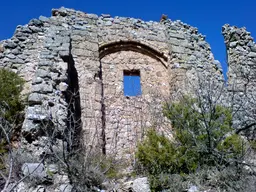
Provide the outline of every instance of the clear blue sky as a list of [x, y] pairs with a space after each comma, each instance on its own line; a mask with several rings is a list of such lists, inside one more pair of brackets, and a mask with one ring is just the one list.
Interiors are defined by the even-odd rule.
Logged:
[[62, 6], [79, 10], [89, 13], [95, 13], [99, 15], [102, 13], [108, 13], [114, 16], [123, 16], [139, 18], [145, 20], [151, 20], [158, 21], [163, 13], [168, 15], [171, 20], [180, 20], [198, 28], [200, 33], [206, 35], [206, 40], [210, 43], [215, 59], [219, 60], [223, 66], [225, 73], [226, 71], [226, 59], [225, 48], [222, 35], [221, 34], [221, 26], [227, 23], [241, 27], [244, 26], [252, 33], [252, 36], [256, 38], [256, 0], [183, 0], [117, 0], [36, 0], [1, 0], [0, 7], [0, 24], [1, 28], [0, 33], [0, 40], [6, 39], [12, 36], [17, 25], [23, 25], [28, 23], [30, 19], [37, 18], [41, 15], [50, 16], [52, 8], [58, 8]]

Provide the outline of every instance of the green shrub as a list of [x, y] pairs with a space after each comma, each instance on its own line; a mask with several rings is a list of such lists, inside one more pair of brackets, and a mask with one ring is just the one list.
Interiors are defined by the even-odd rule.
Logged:
[[225, 138], [224, 141], [217, 146], [217, 149], [222, 152], [229, 155], [230, 158], [236, 157], [236, 155], [242, 154], [243, 150], [243, 142], [242, 138], [238, 135], [236, 133]]
[[162, 135], [158, 135], [154, 129], [152, 129], [148, 131], [146, 139], [140, 144], [139, 143], [138, 149], [136, 155], [137, 158], [142, 165], [145, 170], [151, 174], [158, 174], [162, 172], [164, 170], [166, 170], [166, 172], [175, 172], [175, 169], [176, 171], [178, 165], [175, 163], [176, 159], [175, 147], [174, 144], [169, 141], [166, 137]]
[[241, 137], [238, 135], [233, 135], [225, 137], [234, 131], [232, 124], [232, 113], [230, 109], [217, 104], [205, 103], [198, 99], [193, 99], [186, 96], [178, 102], [166, 105], [165, 104], [164, 113], [171, 121], [174, 131], [174, 136], [176, 140], [181, 146], [181, 153], [191, 154], [190, 157], [198, 158], [198, 165], [204, 165], [202, 164], [213, 165], [224, 164], [228, 162], [230, 158], [241, 156], [243, 151], [243, 145]]
[[0, 69], [0, 107], [1, 109], [0, 114], [2, 118], [4, 118], [11, 123], [12, 123], [17, 120], [18, 115], [20, 111], [24, 110], [24, 105], [21, 99], [20, 94], [22, 90], [22, 88], [24, 84], [24, 80], [16, 74], [15, 73], [5, 69]]
[[20, 94], [25, 81], [15, 73], [7, 69], [0, 68], [0, 88], [1, 92], [0, 93], [0, 97], [1, 115], [2, 115], [9, 120], [13, 119], [13, 115], [14, 117], [19, 111], [23, 110], [24, 106], [22, 102], [21, 101]]
[[233, 159], [238, 159], [243, 156], [244, 147], [242, 138], [236, 134], [231, 134], [235, 131], [232, 126], [232, 113], [228, 108], [215, 104], [216, 105], [211, 104], [208, 106], [199, 100], [190, 98], [185, 96], [178, 102], [164, 105], [164, 114], [171, 121], [173, 130], [173, 140], [170, 140], [166, 137], [157, 133], [153, 128], [149, 130], [144, 141], [138, 145], [136, 156], [138, 162], [143, 168], [145, 173], [149, 175], [150, 179], [151, 189], [154, 191], [159, 191], [165, 189], [166, 183], [170, 178], [165, 181], [160, 175], [163, 174], [179, 174], [184, 177], [187, 174], [192, 174], [203, 167], [214, 167], [221, 168], [233, 163]]
[[15, 73], [5, 69], [0, 69], [0, 122], [1, 126], [0, 131], [0, 168], [1, 170], [6, 168], [4, 164], [4, 160], [7, 153], [7, 136], [11, 141], [12, 137], [12, 133], [18, 125], [23, 119], [20, 114], [20, 112], [24, 109], [24, 105], [21, 100], [20, 95], [24, 81], [16, 74]]
[[139, 145], [136, 153], [136, 157], [138, 161], [146, 172], [152, 175], [156, 175], [162, 173], [171, 173], [176, 174], [194, 172], [198, 165], [198, 161], [199, 157], [197, 152], [193, 149], [188, 150], [183, 146], [171, 141], [163, 135], [159, 135], [154, 129], [150, 129], [147, 134], [146, 139]]

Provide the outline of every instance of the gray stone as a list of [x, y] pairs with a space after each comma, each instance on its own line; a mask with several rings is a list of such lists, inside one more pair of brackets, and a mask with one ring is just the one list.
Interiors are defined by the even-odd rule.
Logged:
[[15, 59], [17, 57], [13, 54], [8, 54], [6, 57], [10, 59]]
[[248, 55], [248, 57], [255, 58], [256, 56], [256, 52], [250, 52]]
[[43, 24], [41, 20], [36, 19], [32, 19], [29, 23], [30, 27], [31, 25], [35, 25], [35, 26], [39, 27], [43, 26]]
[[28, 101], [29, 105], [33, 105], [40, 104], [41, 105], [42, 104], [43, 96], [41, 94], [35, 93], [31, 93], [28, 98]]
[[50, 66], [54, 63], [52, 61], [46, 60], [41, 60], [38, 65], [41, 66]]
[[51, 93], [53, 92], [53, 88], [51, 84], [35, 84], [37, 85], [33, 85], [32, 88], [32, 92], [43, 93]]
[[39, 124], [36, 124], [33, 122], [34, 121], [26, 118], [23, 123], [22, 130], [23, 135], [27, 135], [28, 133], [31, 134], [29, 133], [38, 134], [36, 133], [40, 131], [40, 127]]
[[59, 85], [59, 90], [63, 92], [67, 90], [68, 86], [69, 85], [64, 82], [61, 82]]
[[31, 35], [32, 31], [26, 26], [27, 27], [22, 27], [18, 32], [18, 29], [16, 34], [15, 32], [16, 37], [19, 36], [24, 36], [28, 37], [30, 33]]
[[65, 57], [70, 55], [70, 54], [69, 50], [65, 50], [67, 51], [59, 51], [60, 58], [61, 57]]
[[37, 186], [39, 187], [35, 187], [37, 188], [30, 192], [46, 192], [46, 189], [42, 186]]
[[43, 179], [42, 178], [46, 177], [46, 173], [44, 167], [45, 166], [41, 163], [24, 163], [21, 168], [23, 175], [26, 176], [37, 178]]
[[191, 186], [188, 190], [188, 192], [199, 192], [198, 188], [196, 187], [198, 186]]
[[[17, 192], [22, 192], [29, 191], [27, 187], [24, 182], [22, 182], [18, 183], [18, 184], [14, 191]], [[7, 190], [8, 192], [12, 190], [10, 189]], [[12, 187], [11, 184], [10, 187]]]
[[106, 21], [105, 24], [107, 26], [111, 26], [113, 24], [112, 21]]
[[192, 39], [193, 39], [197, 41], [199, 40], [199, 39], [198, 35], [193, 34], [191, 35]]
[[256, 52], [256, 45], [250, 47], [251, 51], [252, 52]]
[[231, 48], [233, 48], [237, 46], [238, 42], [236, 41], [232, 42], [229, 44], [230, 49]]
[[189, 61], [195, 61], [197, 59], [196, 56], [192, 55], [189, 57]]
[[94, 14], [86, 14], [86, 18], [87, 17], [91, 19], [95, 19], [94, 20], [98, 19], [98, 15]]
[[8, 48], [12, 49], [17, 47], [17, 44], [12, 41], [8, 40], [6, 41], [5, 42], [3, 46], [6, 48]]
[[24, 60], [16, 57], [16, 58], [12, 60], [12, 63], [17, 64], [24, 64], [26, 62]]
[[47, 167], [47, 171], [48, 171], [55, 174], [56, 173], [58, 172], [58, 166], [55, 164], [49, 164]]
[[28, 39], [28, 37], [24, 35], [25, 36], [17, 36], [17, 39], [21, 40], [19, 41], [24, 41]]
[[102, 14], [100, 15], [104, 18], [110, 18], [112, 16], [109, 14]]
[[49, 20], [49, 18], [42, 16], [41, 17], [40, 15], [39, 20], [43, 22], [48, 22]]
[[150, 187], [147, 177], [141, 177], [143, 178], [138, 178], [133, 181], [132, 188], [134, 192], [150, 192]]
[[36, 72], [36, 76], [39, 77], [43, 78], [50, 77], [50, 76], [49, 72], [43, 69], [38, 69]]
[[35, 106], [29, 106], [27, 109], [26, 119], [27, 118], [29, 120], [39, 121], [48, 120], [48, 116], [49, 118], [47, 111], [42, 107], [38, 105], [33, 105]]
[[17, 55], [21, 53], [21, 51], [20, 50], [16, 48], [17, 49], [13, 49], [12, 52], [11, 50], [12, 54]]
[[36, 32], [42, 32], [44, 30], [42, 28], [34, 26], [32, 26], [28, 27], [32, 30], [32, 32], [38, 33]]
[[117, 24], [120, 24], [122, 22], [118, 19], [114, 19], [113, 22]]
[[73, 27], [72, 25], [73, 29], [80, 30], [87, 30], [87, 26], [73, 25]]
[[41, 54], [41, 58], [44, 59], [54, 59], [56, 57], [54, 55], [50, 54]]
[[72, 192], [73, 187], [69, 184], [61, 184], [59, 188], [60, 192]]
[[43, 79], [40, 77], [35, 77], [34, 79], [33, 77], [32, 84], [32, 85], [35, 84], [39, 84], [43, 82]]

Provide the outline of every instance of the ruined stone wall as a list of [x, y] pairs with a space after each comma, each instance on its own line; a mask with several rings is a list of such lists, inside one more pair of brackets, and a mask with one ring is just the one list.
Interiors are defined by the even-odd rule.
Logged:
[[[256, 46], [254, 41], [249, 32], [247, 32], [245, 28], [239, 28], [234, 26], [224, 25], [222, 31], [225, 41], [227, 53], [228, 67], [228, 85], [234, 85], [237, 92], [238, 91], [243, 92], [246, 84], [251, 83], [255, 81], [255, 74], [256, 54]], [[250, 86], [249, 89], [253, 89], [253, 86]]]
[[[169, 88], [168, 69], [160, 62], [143, 54], [130, 51], [122, 51], [108, 55], [101, 60], [102, 67], [104, 98], [106, 121], [106, 125], [105, 130], [106, 134], [106, 152], [115, 154], [119, 152], [124, 151], [129, 154], [133, 154], [136, 144], [145, 134], [147, 128], [155, 126], [158, 127], [163, 126], [162, 118], [162, 108], [163, 102], [167, 100], [169, 93]], [[123, 72], [126, 70], [139, 70], [141, 78], [141, 87], [142, 95], [136, 96], [124, 96], [123, 79]]]
[[37, 64], [39, 59], [40, 50], [42, 49], [44, 36], [44, 30], [42, 26], [44, 24], [38, 20], [31, 20], [28, 25], [24, 26], [18, 26], [12, 38], [1, 42], [0, 61], [0, 67], [6, 67], [10, 68], [15, 72], [19, 73], [26, 81], [24, 93], [28, 93], [31, 88], [31, 82], [37, 68]]
[[251, 36], [250, 32], [246, 31], [246, 28], [240, 28], [226, 24], [223, 26], [222, 31], [225, 41], [227, 54], [228, 66], [228, 74], [227, 72], [228, 80], [228, 90], [230, 98], [229, 102], [234, 104], [233, 107], [235, 112], [234, 115], [234, 124], [235, 128], [240, 129], [244, 127], [248, 127], [244, 133], [251, 139], [256, 139], [256, 130], [255, 126], [250, 126], [254, 124], [256, 117], [255, 109], [256, 103], [255, 97], [256, 91], [256, 76], [255, 78], [256, 70], [256, 45], [253, 38]]
[[[26, 91], [29, 95], [29, 105], [26, 110], [26, 115], [22, 132], [30, 147], [34, 151], [33, 142], [47, 136], [43, 131], [47, 122], [58, 139], [61, 139], [61, 135], [68, 126], [80, 126], [85, 144], [92, 146], [100, 145], [104, 153], [115, 153], [121, 150], [133, 152], [136, 146], [137, 139], [141, 139], [146, 128], [161, 123], [163, 118], [161, 115], [162, 105], [173, 91], [172, 82], [180, 89], [187, 90], [185, 81], [192, 82], [197, 79], [199, 73], [213, 74], [216, 80], [222, 82], [223, 78], [219, 62], [214, 60], [209, 46], [205, 41], [205, 37], [198, 33], [197, 29], [179, 21], [166, 20], [161, 22], [146, 22], [139, 19], [118, 17], [113, 18], [109, 15], [103, 14], [99, 16], [69, 9], [62, 8], [53, 10], [50, 18], [41, 17], [37, 20], [33, 20], [27, 25], [18, 27], [12, 39], [2, 42], [3, 49], [0, 54], [0, 66], [10, 68], [16, 71], [27, 80]], [[139, 69], [141, 77], [142, 95], [137, 97], [126, 97], [123, 93], [123, 70]], [[40, 153], [44, 151], [45, 146], [41, 146]]]
[[[213, 75], [216, 82], [224, 82], [220, 63], [214, 60], [210, 47], [205, 41], [205, 37], [199, 33], [197, 29], [179, 21], [165, 20], [161, 22], [146, 22], [139, 19], [119, 17], [112, 17], [106, 14], [99, 16], [64, 8], [52, 10], [51, 18], [41, 17], [30, 21], [28, 25], [18, 26], [14, 35], [11, 39], [0, 42], [0, 67], [9, 68], [22, 76], [26, 81], [24, 93], [28, 94], [28, 105], [25, 112], [25, 119], [22, 129], [22, 140], [21, 145], [25, 154], [35, 162], [39, 162], [44, 157], [50, 157], [64, 146], [68, 150], [79, 143], [79, 137], [88, 149], [96, 147], [104, 153], [125, 159], [132, 160], [137, 144], [143, 137], [148, 127], [154, 127], [161, 131], [167, 131], [171, 134], [171, 129], [165, 124], [166, 120], [162, 114], [162, 106], [165, 101], [169, 101], [169, 96], [175, 92], [181, 90], [188, 92], [190, 83], [194, 86], [200, 74]], [[138, 96], [128, 96], [124, 95], [123, 75], [125, 70], [139, 70], [142, 94]], [[63, 186], [58, 174], [52, 182], [59, 189]]]

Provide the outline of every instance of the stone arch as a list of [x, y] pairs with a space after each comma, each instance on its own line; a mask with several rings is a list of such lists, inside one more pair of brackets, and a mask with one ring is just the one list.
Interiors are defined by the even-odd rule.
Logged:
[[[168, 58], [165, 54], [146, 44], [134, 41], [118, 41], [105, 44], [99, 45], [100, 71], [102, 97], [102, 132], [103, 154], [115, 153], [119, 158], [123, 158], [125, 156], [133, 158], [133, 153], [139, 141], [144, 137], [146, 129], [157, 122], [162, 121], [162, 109], [158, 106], [162, 106], [162, 102], [169, 92], [168, 69]], [[141, 94], [137, 96], [127, 96], [124, 92], [124, 76], [126, 70], [131, 72], [131, 70], [138, 71], [141, 85]]]
[[121, 51], [133, 51], [141, 53], [151, 57], [155, 59], [163, 64], [165, 68], [168, 68], [168, 63], [167, 65], [168, 59], [168, 58], [164, 53], [159, 51], [152, 47], [143, 43], [137, 41], [133, 41], [127, 40], [128, 41], [122, 40], [118, 41], [112, 42], [106, 44], [100, 45], [99, 48], [99, 54], [100, 60], [104, 57], [109, 54], [114, 53]]

